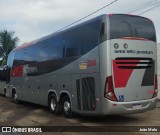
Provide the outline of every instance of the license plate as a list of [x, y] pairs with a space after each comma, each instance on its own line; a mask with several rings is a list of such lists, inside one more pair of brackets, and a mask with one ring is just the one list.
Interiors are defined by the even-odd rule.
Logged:
[[133, 107], [133, 109], [140, 109], [142, 107], [141, 104], [134, 104]]

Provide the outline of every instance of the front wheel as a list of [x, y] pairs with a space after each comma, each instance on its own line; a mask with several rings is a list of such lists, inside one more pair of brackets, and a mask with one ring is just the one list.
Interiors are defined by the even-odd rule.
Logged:
[[48, 107], [50, 112], [54, 114], [59, 114], [60, 112], [60, 104], [59, 104], [55, 95], [56, 94], [51, 94], [49, 97]]
[[13, 100], [17, 105], [18, 101], [18, 97], [16, 91], [14, 91], [13, 94]]
[[66, 118], [70, 118], [74, 116], [73, 115], [71, 108], [71, 104], [70, 100], [68, 96], [65, 96], [63, 99], [63, 113]]

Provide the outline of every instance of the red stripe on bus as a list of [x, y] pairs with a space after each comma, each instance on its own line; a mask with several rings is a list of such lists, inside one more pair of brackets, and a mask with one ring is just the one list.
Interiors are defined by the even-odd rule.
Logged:
[[134, 40], [141, 40], [150, 41], [148, 39], [135, 37], [121, 37], [123, 38], [119, 38], [121, 39]]
[[25, 48], [32, 45], [34, 41], [31, 41], [31, 42], [23, 44], [22, 45], [15, 48], [15, 50], [19, 50], [20, 49]]
[[114, 79], [115, 88], [126, 87], [128, 81], [134, 69], [130, 69], [118, 68], [118, 66], [133, 66], [131, 67], [138, 65], [136, 64], [116, 64], [116, 62], [137, 62], [140, 60], [114, 60], [112, 61], [113, 65], [113, 69]]
[[15, 67], [11, 70], [11, 77], [22, 77], [23, 73], [23, 65]]

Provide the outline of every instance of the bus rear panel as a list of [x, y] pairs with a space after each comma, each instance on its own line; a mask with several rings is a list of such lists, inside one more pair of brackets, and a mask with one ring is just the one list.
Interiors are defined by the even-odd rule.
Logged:
[[[103, 113], [110, 114], [125, 114], [143, 112], [154, 109], [156, 105], [155, 98], [156, 100], [157, 92], [157, 48], [156, 43], [155, 30], [152, 22], [148, 19], [141, 17], [129, 15], [109, 15], [109, 28], [110, 32], [106, 46], [104, 42], [102, 46], [101, 44], [102, 50], [107, 50], [106, 53], [108, 53], [108, 58], [106, 63], [103, 55], [102, 57], [103, 61], [101, 64], [106, 67], [107, 70], [101, 70], [102, 77], [105, 82], [103, 85], [104, 90], [103, 107], [102, 106]], [[102, 76], [106, 71], [106, 78]], [[102, 51], [102, 56], [104, 52], [106, 52]]]

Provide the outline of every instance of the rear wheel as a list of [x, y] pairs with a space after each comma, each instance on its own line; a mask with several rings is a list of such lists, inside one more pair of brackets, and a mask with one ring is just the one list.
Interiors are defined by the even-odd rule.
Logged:
[[60, 113], [60, 104], [59, 104], [55, 95], [56, 94], [51, 94], [49, 97], [48, 107], [50, 112], [54, 114], [56, 114]]
[[71, 108], [71, 104], [70, 100], [68, 96], [65, 96], [63, 99], [63, 113], [66, 118], [70, 118], [74, 116], [73, 115]]

